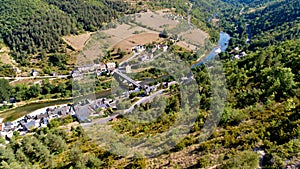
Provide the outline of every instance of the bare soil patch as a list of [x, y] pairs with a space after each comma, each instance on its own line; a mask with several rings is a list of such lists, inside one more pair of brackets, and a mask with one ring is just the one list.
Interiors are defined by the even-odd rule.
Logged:
[[184, 41], [180, 41], [176, 43], [177, 46], [178, 44], [178, 46], [190, 51], [194, 51], [197, 50], [197, 47], [194, 45], [188, 43]]
[[194, 29], [196, 30], [192, 30], [182, 34], [181, 36], [187, 41], [197, 45], [203, 46], [205, 43], [205, 39], [208, 38], [209, 38], [209, 34], [199, 29]]
[[216, 25], [219, 23], [220, 19], [214, 18], [213, 20], [212, 18], [212, 22], [215, 26]]
[[139, 44], [143, 44], [148, 42], [152, 42], [158, 38], [158, 32], [152, 31], [148, 29], [138, 26], [134, 24], [118, 24], [116, 28], [105, 30], [98, 32], [92, 34], [89, 38], [84, 44], [80, 53], [76, 57], [77, 66], [88, 63], [93, 62], [96, 58], [100, 58], [104, 55], [107, 50], [120, 48], [127, 52], [131, 52], [131, 48], [135, 45], [127, 41], [135, 41]]
[[2, 46], [2, 48], [0, 48], [0, 62], [7, 64], [13, 65], [14, 62], [13, 61], [8, 53], [9, 53], [9, 48], [6, 46]]
[[86, 33], [78, 35], [73, 35], [62, 37], [62, 38], [68, 45], [72, 46], [73, 49], [77, 51], [81, 51], [84, 47], [85, 43], [87, 42], [90, 37], [92, 33], [91, 32], [87, 32], [89, 33]]
[[143, 13], [141, 13], [135, 14], [136, 18], [136, 22], [156, 30], [158, 31], [162, 31], [164, 29], [171, 29], [175, 27], [178, 23], [179, 25], [179, 21], [170, 19], [165, 16], [165, 14], [167, 13], [163, 12], [167, 10], [162, 10], [160, 11], [154, 12], [150, 11]]
[[157, 33], [157, 32], [150, 30], [146, 28], [141, 27], [134, 24], [121, 24], [123, 25], [118, 25], [116, 28], [102, 31], [104, 33], [110, 36], [110, 38], [105, 39], [106, 43], [110, 44], [110, 47], [113, 47], [118, 43], [124, 40], [129, 37], [134, 35], [138, 35], [146, 32], [149, 33]]
[[112, 47], [115, 49], [117, 49], [119, 48], [124, 51], [127, 52], [131, 52], [132, 47], [133, 47], [137, 45], [144, 45], [148, 43], [157, 42], [162, 41], [160, 40], [164, 40], [163, 39], [159, 37], [159, 33], [141, 33], [143, 34], [133, 35], [121, 41]]

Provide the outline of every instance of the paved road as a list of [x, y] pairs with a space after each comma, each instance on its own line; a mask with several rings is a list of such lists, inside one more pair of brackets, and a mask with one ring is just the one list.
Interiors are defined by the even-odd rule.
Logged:
[[9, 83], [11, 83], [22, 80], [35, 79], [35, 78], [40, 79], [50, 78], [53, 79], [66, 78], [70, 75], [62, 75], [58, 76], [38, 76], [22, 77], [0, 77], [1, 78], [8, 80], [14, 80]]
[[[141, 99], [134, 104], [128, 109], [124, 110], [122, 114], [124, 114], [132, 112], [134, 110], [134, 106], [137, 105], [139, 105], [147, 102], [151, 100], [155, 97], [163, 93], [165, 89], [161, 89], [163, 90], [160, 90], [150, 95], [151, 96], [141, 98]], [[89, 127], [94, 124], [102, 124], [107, 122], [115, 118], [122, 113], [116, 113], [108, 117], [99, 119], [94, 121], [91, 123], [84, 123], [80, 125], [84, 128]]]
[[154, 93], [147, 97], [144, 97], [139, 100], [135, 103], [128, 109], [124, 110], [122, 114], [132, 113], [131, 112], [135, 109], [133, 108], [137, 105], [139, 106], [141, 104], [146, 103], [151, 100], [155, 97], [161, 94], [166, 90], [164, 89], [162, 89]]

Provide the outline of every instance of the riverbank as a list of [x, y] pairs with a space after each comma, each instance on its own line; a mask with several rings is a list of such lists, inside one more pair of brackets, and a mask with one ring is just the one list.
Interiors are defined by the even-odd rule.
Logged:
[[46, 100], [35, 102], [23, 105], [24, 106], [15, 107], [11, 109], [1, 112], [0, 115], [1, 118], [4, 118], [4, 122], [11, 121], [15, 120], [23, 116], [31, 113], [39, 109], [41, 109], [47, 107], [56, 105], [69, 104], [73, 102], [73, 99], [61, 99], [59, 100], [50, 101]]
[[[16, 107], [6, 110], [0, 112], [0, 117], [3, 118], [4, 118], [4, 122], [11, 121], [13, 121], [23, 116], [31, 113], [38, 110], [43, 108], [52, 106], [68, 104], [72, 104], [75, 98], [66, 98], [64, 99], [53, 99], [41, 100], [37, 100], [29, 102], [25, 102], [22, 104], [20, 104]], [[110, 95], [111, 93], [111, 89], [95, 93], [94, 94], [96, 98], [106, 97]]]
[[209, 52], [208, 53], [205, 57], [201, 57], [199, 62], [196, 63], [192, 65], [192, 68], [199, 66], [207, 61], [214, 59], [214, 58], [220, 53], [216, 51], [220, 49], [221, 49], [220, 52], [225, 52], [228, 46], [230, 38], [231, 38], [230, 35], [224, 32], [220, 32], [220, 38], [218, 42], [218, 46], [215, 47]]

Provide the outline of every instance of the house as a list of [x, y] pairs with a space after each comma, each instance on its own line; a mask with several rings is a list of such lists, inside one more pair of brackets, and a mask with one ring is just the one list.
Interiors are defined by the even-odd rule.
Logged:
[[96, 64], [92, 67], [94, 67], [94, 70], [96, 70], [100, 72], [104, 72], [107, 71], [107, 68], [105, 64], [103, 63], [99, 63], [101, 64]]
[[17, 122], [19, 123], [17, 127], [21, 127], [25, 125], [27, 122], [27, 120], [25, 119], [23, 119]]
[[115, 70], [116, 68], [116, 63], [112, 62], [108, 62], [110, 63], [106, 63], [107, 68], [108, 72], [109, 70], [110, 72]]
[[86, 66], [78, 67], [78, 71], [81, 72], [87, 72], [91, 71], [92, 68], [93, 70], [93, 66], [91, 65], [84, 65]]
[[39, 118], [39, 120], [44, 118], [48, 118], [48, 114], [46, 113], [42, 114], [37, 115], [35, 119], [38, 120]]
[[56, 77], [57, 76], [59, 75], [55, 72], [52, 72], [52, 76]]
[[102, 71], [96, 70], [96, 74], [97, 76], [101, 76], [102, 75]]
[[47, 118], [42, 118], [39, 123], [39, 126], [42, 127], [47, 127], [48, 122], [49, 124], [49, 119]]
[[144, 46], [140, 45], [138, 45], [134, 47], [133, 46], [132, 51], [139, 53], [145, 51], [145, 50]]
[[166, 45], [161, 45], [160, 48], [163, 49], [163, 52], [166, 52], [168, 48], [168, 46]]
[[241, 57], [243, 57], [247, 55], [246, 52], [241, 52], [240, 56], [241, 54]]
[[71, 76], [74, 78], [80, 76], [80, 72], [78, 70], [74, 70], [71, 72]]
[[157, 89], [156, 88], [155, 86], [151, 86], [151, 87], [146, 85], [142, 88], [144, 88], [144, 95], [150, 95], [151, 92]]
[[144, 56], [141, 56], [138, 60], [142, 62], [146, 61], [148, 58], [148, 56], [146, 55], [142, 55]]
[[10, 103], [16, 103], [16, 98], [14, 97], [10, 97]]
[[87, 118], [92, 114], [92, 113], [90, 109], [89, 110], [89, 106], [78, 106], [76, 107], [75, 108], [75, 113], [74, 117], [81, 123], [91, 122], [91, 120]]
[[36, 127], [35, 124], [36, 122], [33, 120], [29, 122], [24, 125], [23, 128], [24, 131], [28, 131]]
[[127, 73], [131, 73], [131, 66], [129, 65], [127, 65], [125, 69], [127, 70], [125, 70], [126, 72]]
[[4, 125], [3, 131], [9, 132], [10, 131], [13, 129], [13, 124], [10, 122], [6, 122]]
[[61, 116], [66, 116], [71, 115], [71, 114], [70, 110], [69, 112], [70, 108], [69, 106], [65, 106], [67, 107], [60, 108], [59, 112], [58, 110], [58, 115]]
[[30, 72], [31, 76], [35, 76], [34, 77], [38, 76], [39, 73], [35, 70], [33, 70]]

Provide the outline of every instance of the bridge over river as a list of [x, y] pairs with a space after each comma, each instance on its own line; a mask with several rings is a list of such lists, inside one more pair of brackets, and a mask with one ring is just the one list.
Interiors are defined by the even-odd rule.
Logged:
[[126, 75], [122, 73], [117, 69], [114, 71], [114, 75], [118, 75], [120, 77], [124, 79], [133, 85], [137, 87], [138, 87], [142, 86], [134, 80], [129, 77]]

